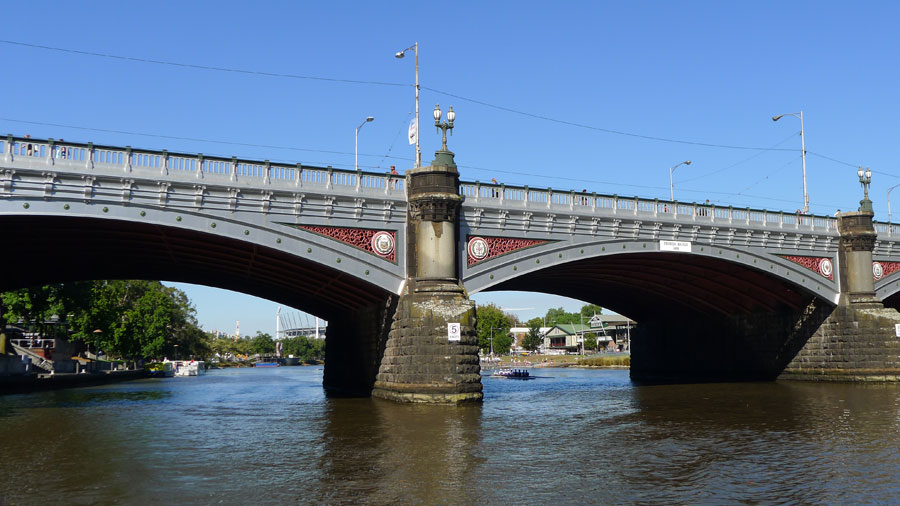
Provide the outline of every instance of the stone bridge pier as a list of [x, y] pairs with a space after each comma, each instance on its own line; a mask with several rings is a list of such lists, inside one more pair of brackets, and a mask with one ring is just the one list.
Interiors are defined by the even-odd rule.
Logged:
[[840, 241], [838, 253], [838, 266], [841, 294], [838, 305], [787, 366], [782, 377], [790, 379], [843, 381], [892, 382], [900, 381], [900, 313], [892, 308], [886, 308], [875, 295], [873, 272], [873, 252], [876, 236], [870, 202], [865, 198], [859, 211], [841, 214], [839, 219]]
[[478, 402], [482, 400], [482, 389], [476, 330], [475, 302], [470, 300], [459, 279], [459, 209], [463, 198], [459, 194], [459, 175], [452, 154], [444, 145], [430, 166], [413, 169], [407, 172], [409, 212], [407, 219], [407, 283], [399, 298], [374, 386], [373, 396], [403, 402], [438, 403]]

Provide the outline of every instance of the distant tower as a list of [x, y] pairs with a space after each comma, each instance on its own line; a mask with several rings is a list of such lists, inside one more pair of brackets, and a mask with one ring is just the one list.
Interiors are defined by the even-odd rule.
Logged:
[[281, 309], [280, 305], [277, 309], [276, 314], [276, 326], [275, 339], [277, 340], [279, 339], [280, 327], [280, 313]]
[[240, 323], [238, 319], [236, 322], [236, 327], [234, 341], [238, 341], [240, 336]]

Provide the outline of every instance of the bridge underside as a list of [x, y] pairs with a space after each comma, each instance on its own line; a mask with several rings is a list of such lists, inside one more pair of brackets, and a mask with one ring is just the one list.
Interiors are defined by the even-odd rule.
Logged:
[[704, 257], [672, 253], [649, 253], [606, 256], [562, 264], [526, 274], [493, 286], [490, 290], [516, 290], [552, 293], [591, 302], [628, 316], [639, 323], [632, 336], [632, 377], [637, 380], [659, 381], [775, 379], [834, 308], [832, 304], [780, 279], [735, 263]]
[[58, 282], [98, 279], [143, 279], [185, 282], [227, 289], [268, 299], [315, 314], [329, 321], [325, 386], [333, 392], [366, 395], [371, 389], [389, 328], [383, 328], [382, 314], [396, 305], [396, 296], [347, 273], [280, 251], [249, 242], [178, 228], [116, 220], [71, 217], [18, 215], [1, 217], [0, 226], [6, 233], [1, 257], [4, 271], [0, 279], [0, 290]]

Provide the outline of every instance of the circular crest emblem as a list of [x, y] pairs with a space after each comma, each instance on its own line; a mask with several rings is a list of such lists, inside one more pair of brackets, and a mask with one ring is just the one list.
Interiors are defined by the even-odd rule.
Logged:
[[377, 255], [384, 257], [389, 256], [394, 250], [395, 244], [393, 236], [389, 233], [384, 231], [379, 231], [372, 237], [371, 244], [372, 248]]
[[884, 273], [883, 265], [878, 262], [873, 262], [873, 275], [875, 280], [879, 280], [883, 277]]
[[487, 241], [480, 237], [472, 237], [468, 243], [468, 255], [475, 260], [482, 260], [488, 256], [489, 252], [489, 247]]
[[826, 258], [820, 260], [818, 269], [821, 274], [826, 277], [830, 277], [833, 272], [833, 265], [830, 259]]

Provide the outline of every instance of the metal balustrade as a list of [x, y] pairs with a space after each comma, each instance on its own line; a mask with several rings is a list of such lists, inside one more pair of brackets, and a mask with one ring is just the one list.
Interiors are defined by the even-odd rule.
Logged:
[[401, 193], [405, 188], [405, 177], [388, 173], [379, 174], [320, 167], [306, 167], [299, 164], [289, 165], [221, 157], [136, 149], [57, 141], [50, 139], [34, 139], [9, 136], [0, 140], [0, 160], [24, 162], [30, 168], [38, 168], [42, 165], [77, 171], [94, 170], [117, 172], [151, 172], [154, 178], [164, 180], [169, 176], [190, 175], [199, 178], [209, 175], [220, 180], [249, 180], [261, 186], [276, 183], [295, 183], [296, 187], [309, 184], [354, 191], [364, 189], [380, 189], [387, 193]]
[[[752, 227], [786, 229], [804, 229], [837, 233], [837, 218], [828, 216], [806, 215], [759, 209], [679, 202], [578, 192], [562, 192], [549, 189], [535, 189], [527, 187], [514, 187], [489, 183], [485, 184], [477, 182], [461, 182], [460, 194], [471, 205], [482, 205], [507, 209], [551, 209], [555, 211], [570, 210], [579, 214], [604, 215], [623, 215], [664, 217], [678, 221], [685, 220], [704, 222], [721, 222], [731, 224], [744, 224]], [[891, 237], [900, 234], [900, 225], [876, 222], [876, 231], [881, 235]]]
[[[224, 184], [237, 180], [264, 187], [268, 185], [321, 186], [325, 189], [358, 192], [364, 189], [377, 189], [387, 193], [399, 193], [405, 189], [405, 176], [336, 169], [329, 167], [309, 167], [221, 157], [107, 146], [8, 136], [0, 139], [0, 158], [8, 162], [15, 160], [32, 169], [48, 166], [75, 171], [101, 170], [119, 173], [137, 171], [161, 180], [187, 175], [200, 178], [207, 175]], [[763, 228], [790, 228], [837, 232], [837, 219], [829, 216], [804, 215], [759, 209], [731, 207], [569, 191], [569, 192], [477, 182], [461, 182], [459, 194], [472, 203], [511, 209], [521, 208], [553, 210], [559, 212], [566, 210], [580, 214], [651, 216], [679, 220], [737, 223]], [[875, 227], [879, 235], [890, 237], [900, 234], [900, 225], [876, 222]]]

